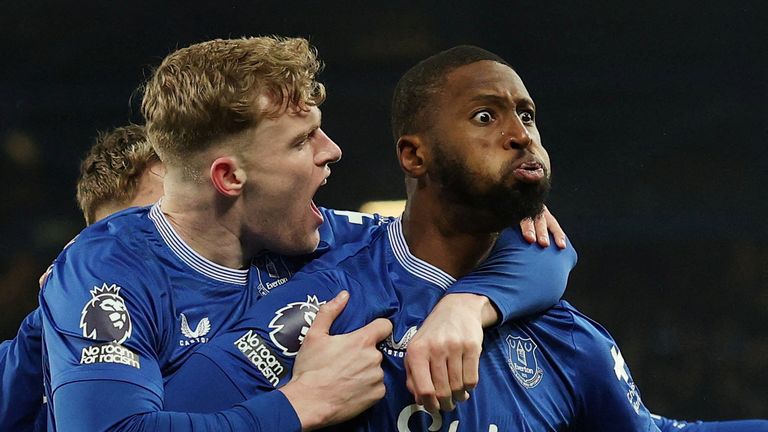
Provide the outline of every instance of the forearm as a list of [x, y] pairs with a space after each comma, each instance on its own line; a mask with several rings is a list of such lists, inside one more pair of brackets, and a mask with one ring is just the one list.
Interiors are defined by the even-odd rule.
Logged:
[[544, 310], [556, 304], [565, 290], [569, 273], [576, 261], [576, 254], [572, 247], [562, 250], [553, 247], [541, 248], [535, 245], [528, 245], [516, 231], [506, 230], [499, 239], [496, 247], [487, 261], [471, 273], [463, 277], [447, 290], [447, 294], [467, 293], [487, 297], [500, 315], [500, 323], [524, 317]]
[[[224, 431], [300, 431], [301, 427], [294, 411], [283, 394], [279, 392], [273, 392], [252, 398], [229, 409], [213, 413], [193, 413], [162, 411], [162, 404], [154, 394], [132, 384], [112, 381], [90, 381], [65, 385], [56, 391], [54, 398], [54, 411], [57, 430], [61, 432], [86, 430], [91, 431], [147, 432]], [[207, 397], [201, 393], [200, 398]]]

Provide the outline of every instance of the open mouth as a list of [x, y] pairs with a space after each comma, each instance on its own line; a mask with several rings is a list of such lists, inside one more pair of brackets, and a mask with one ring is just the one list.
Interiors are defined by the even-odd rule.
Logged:
[[324, 219], [319, 209], [316, 205], [312, 199], [310, 202], [310, 207], [313, 213], [319, 218], [321, 223]]
[[515, 178], [521, 181], [529, 183], [535, 183], [545, 179], [545, 172], [543, 164], [537, 161], [523, 162], [519, 167], [514, 170], [514, 174]]
[[[315, 205], [314, 200], [310, 200], [310, 208], [314, 214], [319, 220], [321, 224], [324, 220], [323, 216], [316, 204]], [[318, 189], [326, 184], [327, 184], [327, 180], [330, 175], [330, 169], [328, 169], [327, 174], [318, 187]]]

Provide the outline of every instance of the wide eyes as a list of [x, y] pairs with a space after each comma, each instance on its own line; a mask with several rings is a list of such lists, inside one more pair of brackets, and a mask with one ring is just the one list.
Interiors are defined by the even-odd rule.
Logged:
[[[472, 120], [473, 120], [483, 125], [489, 124], [496, 120], [491, 111], [483, 110], [479, 111], [473, 115]], [[521, 111], [518, 115], [524, 124], [534, 124], [534, 115], [532, 111]]]
[[519, 114], [519, 115], [522, 122], [527, 124], [535, 122], [534, 121], [534, 116], [532, 112], [528, 111], [524, 111]]
[[493, 115], [488, 111], [486, 110], [476, 112], [472, 118], [475, 121], [482, 124], [487, 124], [491, 123], [494, 119]]

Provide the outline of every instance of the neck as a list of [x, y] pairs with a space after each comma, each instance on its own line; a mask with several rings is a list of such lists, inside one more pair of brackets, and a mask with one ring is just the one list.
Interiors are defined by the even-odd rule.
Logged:
[[[409, 198], [402, 220], [404, 235], [411, 253], [415, 256], [439, 268], [458, 279], [471, 271], [487, 258], [498, 236], [498, 232], [466, 229], [470, 226], [461, 222], [466, 219], [462, 210], [446, 209], [433, 197], [416, 194]], [[477, 214], [468, 216], [478, 218]]]
[[217, 207], [215, 192], [187, 182], [179, 183], [165, 181], [165, 194], [162, 201], [162, 211], [178, 235], [185, 241], [188, 246], [207, 259], [217, 264], [234, 269], [244, 268], [249, 264], [251, 257], [244, 248], [238, 228], [240, 224], [233, 215], [237, 212]]

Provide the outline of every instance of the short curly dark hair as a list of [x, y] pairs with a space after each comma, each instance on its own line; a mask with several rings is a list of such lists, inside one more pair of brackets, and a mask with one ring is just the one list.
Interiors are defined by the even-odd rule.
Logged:
[[438, 53], [420, 62], [406, 72], [399, 81], [394, 92], [391, 111], [391, 124], [393, 136], [396, 142], [403, 135], [425, 131], [431, 127], [432, 121], [428, 115], [432, 110], [427, 109], [430, 105], [434, 96], [439, 90], [446, 75], [457, 68], [469, 64], [485, 60], [494, 61], [509, 66], [507, 62], [497, 55], [481, 48], [469, 45], [460, 45]]

